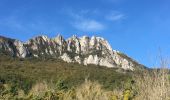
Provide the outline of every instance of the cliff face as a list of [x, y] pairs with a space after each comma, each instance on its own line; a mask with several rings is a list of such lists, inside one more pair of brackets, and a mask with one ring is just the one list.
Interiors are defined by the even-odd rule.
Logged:
[[112, 67], [118, 67], [127, 70], [135, 70], [137, 65], [139, 64], [127, 56], [117, 51], [112, 49], [109, 43], [104, 39], [100, 37], [91, 37], [84, 36], [79, 38], [75, 36], [73, 36], [70, 38], [66, 40], [60, 35], [59, 34], [56, 38], [52, 38], [50, 39], [46, 36], [39, 36], [31, 39], [24, 43], [18, 40], [6, 38], [7, 37], [0, 37], [0, 52], [3, 53], [9, 54], [11, 56], [23, 58], [30, 57], [49, 57], [58, 58], [63, 60], [69, 63], [72, 62], [76, 62], [80, 64], [88, 65], [89, 64], [93, 64], [101, 66]]

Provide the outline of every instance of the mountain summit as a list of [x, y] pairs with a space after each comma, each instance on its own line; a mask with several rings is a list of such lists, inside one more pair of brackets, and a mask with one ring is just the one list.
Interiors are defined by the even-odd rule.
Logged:
[[119, 52], [120, 51], [113, 50], [108, 41], [103, 38], [94, 36], [90, 38], [91, 37], [86, 36], [80, 37], [80, 38], [74, 35], [66, 40], [60, 35], [56, 36], [58, 37], [53, 38], [49, 38], [46, 36], [38, 36], [31, 39], [26, 42], [25, 43], [15, 39], [12, 39], [0, 36], [0, 50], [1, 54], [7, 54], [14, 57], [24, 58], [28, 57], [47, 58], [47, 57], [54, 58], [58, 58], [63, 60], [69, 63], [74, 62], [85, 65], [92, 64], [101, 66], [112, 67], [116, 67], [121, 68], [127, 70], [135, 70], [141, 64], [139, 64], [135, 61], [129, 57], [124, 54]]

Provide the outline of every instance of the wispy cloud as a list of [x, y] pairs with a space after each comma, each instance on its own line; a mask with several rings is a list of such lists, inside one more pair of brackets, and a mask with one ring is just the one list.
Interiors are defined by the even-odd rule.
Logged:
[[105, 29], [106, 26], [101, 22], [95, 19], [91, 18], [88, 17], [87, 19], [86, 14], [87, 16], [89, 11], [85, 10], [86, 11], [81, 11], [78, 13], [76, 13], [70, 12], [71, 17], [72, 15], [73, 21], [71, 23], [72, 26], [77, 29], [83, 31], [87, 32], [88, 31], [92, 31], [90, 32], [95, 31], [100, 31], [104, 29]]
[[82, 21], [78, 21], [74, 23], [73, 22], [73, 26], [79, 30], [86, 31], [99, 31], [104, 29], [106, 27], [104, 25], [99, 22], [98, 22], [94, 20], [80, 20]]
[[106, 19], [112, 21], [116, 21], [120, 20], [125, 19], [125, 15], [121, 13], [115, 12], [113, 12], [108, 15], [106, 15]]

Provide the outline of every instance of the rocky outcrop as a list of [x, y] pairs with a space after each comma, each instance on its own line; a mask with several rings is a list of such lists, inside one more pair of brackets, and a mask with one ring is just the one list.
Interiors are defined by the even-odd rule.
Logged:
[[26, 48], [22, 42], [18, 40], [15, 40], [14, 43], [14, 45], [16, 48], [17, 53], [15, 54], [19, 57], [24, 58], [26, 57], [28, 53]]
[[72, 60], [67, 53], [64, 53], [60, 58], [65, 61], [69, 63], [74, 61], [72, 61]]
[[55, 38], [51, 38], [51, 39], [46, 36], [39, 36], [31, 39], [24, 43], [18, 40], [11, 39], [3, 37], [0, 37], [0, 52], [3, 53], [9, 54], [12, 56], [23, 58], [28, 57], [49, 57], [58, 58], [63, 60], [69, 63], [72, 62], [77, 62], [77, 63], [86, 65], [90, 64], [99, 65], [97, 66], [116, 67], [121, 68], [127, 70], [135, 70], [135, 68], [139, 64], [127, 56], [117, 51], [113, 50], [107, 40], [103, 39], [105, 38], [97, 37], [93, 36], [93, 37], [84, 36], [79, 38], [75, 35], [70, 38], [66, 40], [60, 35], [59, 35]]

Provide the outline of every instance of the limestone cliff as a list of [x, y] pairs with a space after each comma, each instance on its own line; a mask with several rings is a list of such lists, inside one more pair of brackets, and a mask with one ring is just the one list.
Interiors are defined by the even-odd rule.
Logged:
[[116, 67], [121, 68], [127, 70], [135, 70], [138, 65], [141, 65], [129, 57], [124, 54], [119, 52], [120, 51], [113, 50], [108, 41], [103, 38], [94, 36], [90, 38], [91, 37], [86, 36], [80, 37], [80, 38], [74, 35], [66, 40], [60, 35], [56, 37], [51, 39], [46, 36], [38, 36], [31, 39], [26, 42], [25, 43], [18, 40], [8, 38], [0, 36], [0, 52], [3, 53], [9, 54], [10, 56], [23, 58], [30, 57], [47, 57], [58, 58], [63, 60], [69, 63], [72, 62], [77, 62], [77, 63], [86, 65], [91, 64], [102, 66], [111, 67]]

